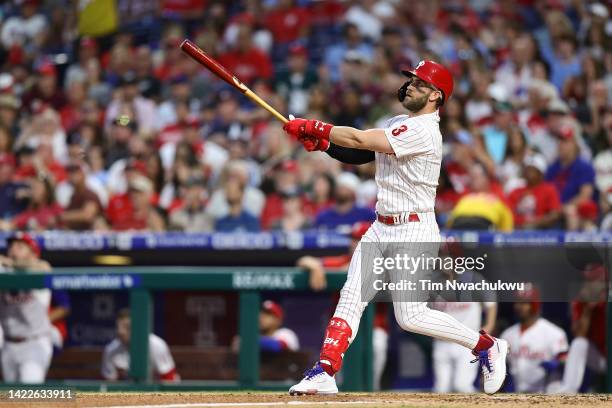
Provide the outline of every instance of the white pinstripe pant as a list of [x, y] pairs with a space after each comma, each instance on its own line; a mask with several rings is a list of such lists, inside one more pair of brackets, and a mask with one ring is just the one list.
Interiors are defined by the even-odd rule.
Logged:
[[[403, 248], [410, 247], [410, 252], [417, 256], [424, 251], [430, 252], [427, 256], [437, 256], [437, 244], [440, 240], [439, 230], [433, 213], [419, 213], [420, 222], [412, 222], [399, 225], [389, 226], [376, 221], [362, 238], [353, 255], [349, 268], [347, 279], [341, 291], [340, 298], [333, 317], [345, 319], [352, 329], [351, 343], [356, 336], [363, 311], [376, 294], [373, 282], [384, 275], [376, 275], [372, 270], [362, 271], [362, 257], [373, 257], [388, 256], [389, 243], [409, 243]], [[423, 291], [403, 291], [392, 291], [395, 318], [400, 326], [405, 330], [460, 344], [471, 350], [477, 345], [480, 336], [478, 332], [469, 328], [448, 314], [428, 308]], [[388, 271], [390, 281], [395, 282], [410, 277], [403, 271]], [[410, 279], [419, 280], [419, 272]], [[362, 280], [366, 286], [362, 289]]]

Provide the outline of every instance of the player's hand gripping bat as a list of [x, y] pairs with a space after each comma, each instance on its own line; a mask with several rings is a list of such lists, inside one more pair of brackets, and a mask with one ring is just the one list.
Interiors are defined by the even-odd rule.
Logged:
[[180, 46], [181, 50], [184, 52], [197, 62], [204, 66], [221, 79], [229, 84], [251, 99], [257, 104], [265, 109], [283, 123], [287, 123], [288, 119], [286, 118], [251, 90], [236, 77], [229, 72], [226, 68], [221, 65], [214, 59], [208, 55], [200, 48], [188, 39], [184, 40]]

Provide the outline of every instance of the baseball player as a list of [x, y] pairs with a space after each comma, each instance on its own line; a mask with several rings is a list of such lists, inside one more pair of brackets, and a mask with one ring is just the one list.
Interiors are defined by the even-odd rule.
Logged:
[[[402, 70], [409, 80], [398, 90], [398, 98], [409, 113], [391, 118], [384, 129], [359, 130], [351, 127], [334, 126], [318, 120], [292, 119], [283, 127], [286, 132], [300, 141], [308, 151], [318, 150], [325, 151], [331, 156], [345, 162], [369, 162], [373, 155], [376, 165], [376, 182], [378, 187], [375, 222], [362, 238], [352, 257], [347, 278], [334, 314], [328, 325], [318, 361], [313, 368], [306, 372], [303, 380], [289, 389], [290, 395], [315, 394], [334, 394], [338, 392], [334, 376], [341, 368], [343, 356], [356, 335], [363, 311], [375, 294], [369, 289], [377, 277], [372, 270], [361, 270], [362, 255], [368, 260], [387, 251], [386, 243], [414, 243], [413, 248], [420, 248], [419, 243], [435, 243], [441, 240], [434, 212], [434, 203], [442, 156], [442, 136], [440, 132], [438, 108], [452, 95], [453, 79], [449, 70], [434, 61], [421, 61], [414, 70]], [[492, 337], [483, 331], [477, 332], [445, 313], [430, 309], [417, 293], [408, 291], [392, 293], [396, 321], [403, 329], [457, 343], [472, 351], [477, 356], [483, 371], [484, 391], [490, 394], [497, 392], [503, 384], [506, 374], [507, 341]], [[391, 281], [398, 282], [407, 276], [402, 271], [394, 270], [389, 273]], [[367, 291], [362, 297], [362, 281]]]
[[[123, 309], [118, 312], [116, 323], [116, 338], [111, 341], [105, 348], [103, 353], [102, 362], [101, 373], [104, 379], [113, 381], [120, 380], [125, 380], [129, 378], [129, 371], [130, 361], [129, 348], [131, 333], [131, 319], [129, 309]], [[180, 378], [176, 370], [175, 364], [167, 344], [163, 339], [152, 333], [149, 336], [149, 366], [155, 375], [159, 380], [171, 382], [178, 382]]]
[[515, 313], [518, 318], [519, 322], [505, 330], [501, 335], [509, 344], [511, 350], [510, 355], [510, 372], [517, 392], [533, 392], [540, 393], [545, 392], [549, 384], [555, 381], [554, 373], [569, 349], [566, 334], [562, 329], [546, 319], [542, 318], [539, 313], [541, 305], [539, 292], [534, 288], [517, 293], [521, 301], [514, 304]]
[[[331, 271], [335, 270], [344, 272], [349, 268], [351, 257], [361, 238], [367, 231], [372, 224], [369, 222], [359, 222], [354, 224], [351, 230], [351, 243], [349, 253], [341, 255], [318, 258], [310, 256], [305, 256], [298, 259], [296, 266], [304, 268], [309, 271], [309, 277], [310, 285], [313, 290], [320, 290], [325, 288], [326, 284], [326, 271]], [[375, 391], [380, 389], [382, 375], [384, 370], [387, 358], [389, 331], [389, 324], [387, 303], [378, 302], [376, 305], [372, 336], [373, 350], [373, 382]], [[339, 294], [334, 295], [334, 303], [338, 303]]]
[[284, 309], [277, 303], [270, 300], [263, 301], [259, 318], [260, 324], [260, 347], [262, 351], [277, 352], [286, 350], [295, 351], [299, 350], [299, 339], [294, 331], [286, 327], [282, 327], [284, 316]]
[[[298, 335], [288, 327], [283, 327], [284, 315], [284, 310], [280, 304], [271, 300], [266, 300], [262, 303], [259, 318], [259, 325], [260, 333], [259, 340], [260, 350], [265, 352], [274, 353], [278, 353], [286, 351], [298, 351], [300, 347]], [[232, 341], [231, 348], [234, 352], [238, 353], [240, 349], [240, 336], [235, 336]]]
[[[0, 292], [0, 324], [4, 333], [4, 344], [1, 357], [2, 369], [4, 381], [8, 383], [43, 383], [51, 361], [53, 348], [51, 339], [52, 329], [48, 313], [51, 300], [51, 292], [47, 289], [38, 289], [23, 291]], [[44, 272], [51, 271], [51, 266], [45, 261], [40, 259], [40, 249], [37, 243], [30, 235], [19, 232], [8, 239], [8, 252], [6, 257], [2, 256], [0, 262], [5, 272], [21, 273], [29, 271]]]

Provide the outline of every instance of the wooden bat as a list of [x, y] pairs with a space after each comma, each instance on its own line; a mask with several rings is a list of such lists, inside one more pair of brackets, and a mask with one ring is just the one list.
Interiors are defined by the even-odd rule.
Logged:
[[273, 115], [280, 121], [284, 123], [288, 123], [288, 119], [286, 118], [251, 90], [235, 76], [231, 74], [228, 70], [207, 54], [190, 40], [185, 39], [180, 46], [181, 50], [191, 57], [193, 59], [208, 69], [222, 80], [234, 87]]

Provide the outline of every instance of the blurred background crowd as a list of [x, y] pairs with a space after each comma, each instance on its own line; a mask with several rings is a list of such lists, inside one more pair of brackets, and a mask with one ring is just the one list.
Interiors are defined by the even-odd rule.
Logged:
[[475, 227], [467, 221], [482, 220], [476, 227], [507, 231], [522, 229], [612, 230], [612, 61], [610, 3], [575, 0], [454, 0], [442, 1], [358, 0], [336, 1], [297, 0], [227, 1], [201, 0], [98, 0], [73, 2], [64, 0], [12, 0], [0, 4], [0, 228], [39, 231], [53, 229], [85, 230], [214, 231], [302, 230], [311, 228], [346, 229], [356, 222], [373, 219], [376, 194], [373, 163], [360, 166], [343, 165], [321, 153], [306, 153], [300, 144], [285, 135], [279, 123], [187, 57], [178, 48], [184, 38], [191, 38], [281, 112], [361, 128], [384, 127], [386, 119], [403, 112], [395, 93], [405, 80], [399, 69], [432, 58], [450, 67], [455, 77], [455, 95], [440, 111], [445, 153], [436, 206], [440, 225], [453, 228]]

